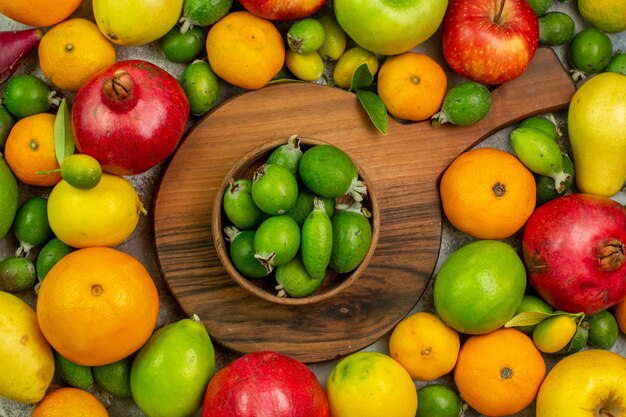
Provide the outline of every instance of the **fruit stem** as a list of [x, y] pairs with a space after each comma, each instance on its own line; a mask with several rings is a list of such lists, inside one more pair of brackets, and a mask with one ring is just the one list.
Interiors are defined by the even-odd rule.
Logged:
[[300, 140], [298, 136], [294, 134], [289, 137], [287, 142], [290, 148], [293, 149], [299, 149], [300, 145]]
[[193, 25], [190, 20], [187, 16], [184, 16], [179, 19], [179, 23], [181, 23], [180, 34], [184, 34], [189, 30], [193, 28]]
[[497, 14], [495, 17], [494, 22], [499, 25], [501, 25], [502, 24], [501, 19], [506, 0], [501, 0], [500, 3], [499, 9]]
[[223, 229], [223, 231], [226, 236], [226, 241], [233, 242], [236, 237], [241, 233], [239, 229], [237, 227], [233, 226], [228, 226]]
[[443, 111], [440, 111], [432, 116], [431, 118], [431, 122], [432, 126], [438, 126], [449, 122], [449, 120], [446, 115]]
[[113, 106], [117, 110], [123, 111], [132, 108], [137, 99], [136, 95], [134, 92], [135, 83], [133, 78], [128, 72], [121, 70], [117, 70], [111, 78], [106, 81], [103, 86], [103, 92], [104, 98], [108, 100], [109, 104]]
[[565, 186], [564, 182], [570, 179], [571, 175], [563, 171], [562, 171], [550, 174], [550, 177], [554, 180], [555, 184], [555, 189], [557, 193], [561, 193], [565, 190]]

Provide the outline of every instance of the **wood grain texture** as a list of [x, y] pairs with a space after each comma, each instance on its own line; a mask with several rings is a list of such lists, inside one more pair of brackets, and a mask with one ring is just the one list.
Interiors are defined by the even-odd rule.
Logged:
[[[448, 125], [432, 127], [429, 122], [402, 124], [390, 119], [388, 135], [383, 135], [374, 128], [354, 95], [338, 88], [306, 83], [277, 84], [237, 96], [221, 104], [197, 123], [184, 139], [166, 169], [158, 189], [154, 210], [156, 250], [163, 277], [173, 295], [187, 314], [198, 314], [213, 339], [226, 347], [242, 353], [264, 349], [279, 351], [307, 363], [329, 360], [354, 352], [376, 341], [395, 326], [416, 304], [435, 268], [441, 237], [441, 213], [437, 185], [440, 175], [456, 156], [505, 126], [532, 115], [561, 110], [568, 104], [576, 88], [551, 49], [540, 48], [528, 70], [520, 77], [492, 91], [492, 107], [487, 117], [475, 125], [463, 127]], [[329, 300], [310, 306], [285, 306], [271, 303], [252, 296], [230, 278], [218, 259], [211, 237], [211, 215], [217, 190], [231, 166], [251, 150], [268, 141], [286, 138], [292, 134], [328, 141], [346, 151], [367, 173], [377, 194], [380, 211], [380, 237], [372, 260], [362, 277], [343, 293]]]

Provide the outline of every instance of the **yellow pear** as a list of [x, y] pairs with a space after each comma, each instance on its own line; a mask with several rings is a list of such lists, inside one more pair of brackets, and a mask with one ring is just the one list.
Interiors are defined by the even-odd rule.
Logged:
[[35, 312], [29, 305], [15, 295], [0, 291], [0, 341], [0, 370], [0, 396], [19, 402], [31, 404], [40, 401], [44, 396], [54, 374], [54, 360], [51, 348], [39, 328]]
[[576, 184], [581, 192], [611, 197], [618, 192], [626, 180], [626, 76], [617, 73], [607, 72], [592, 77], [581, 86], [574, 95], [570, 104], [568, 114], [568, 127], [576, 174]]

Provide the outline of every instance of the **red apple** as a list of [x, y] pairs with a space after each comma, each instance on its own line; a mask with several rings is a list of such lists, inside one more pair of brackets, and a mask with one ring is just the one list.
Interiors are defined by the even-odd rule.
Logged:
[[617, 303], [626, 297], [626, 208], [617, 202], [608, 198], [589, 194], [572, 194], [559, 197], [544, 204], [535, 210], [525, 225], [522, 244], [523, 253], [530, 283], [544, 299], [557, 309], [573, 313], [583, 312], [588, 315], [607, 308]]
[[534, 56], [538, 46], [539, 29], [537, 16], [526, 0], [451, 0], [442, 24], [443, 51], [445, 59], [453, 70], [468, 79], [481, 83], [490, 85], [501, 84], [516, 78], [524, 72]]
[[259, 417], [263, 416], [282, 417], [329, 417], [329, 409], [325, 391], [313, 373], [302, 363], [286, 355], [269, 351], [260, 351], [247, 354], [230, 363], [214, 375], [208, 384], [204, 400], [202, 417]]
[[259, 17], [271, 20], [292, 20], [301, 19], [310, 16], [319, 10], [325, 4], [326, 0], [239, 0], [242, 5], [251, 13]]
[[149, 62], [141, 60], [131, 60], [119, 62], [96, 75], [80, 88], [76, 95], [72, 110], [72, 124], [77, 149], [82, 153], [88, 154], [99, 161], [105, 171], [119, 175], [139, 174], [151, 168], [169, 156], [175, 148], [183, 135], [190, 109], [188, 101], [184, 91], [176, 79], [163, 69]]

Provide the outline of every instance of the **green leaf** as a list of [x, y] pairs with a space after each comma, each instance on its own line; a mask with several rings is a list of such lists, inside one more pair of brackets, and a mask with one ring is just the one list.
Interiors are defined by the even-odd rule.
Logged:
[[74, 152], [75, 144], [72, 129], [71, 120], [71, 116], [65, 99], [63, 99], [60, 105], [55, 119], [54, 130], [54, 140], [55, 152], [58, 164], [61, 165], [65, 158], [73, 154]]
[[357, 90], [369, 87], [373, 82], [373, 76], [370, 71], [366, 63], [363, 63], [356, 69], [352, 77], [350, 91], [357, 91]]
[[367, 90], [357, 90], [356, 94], [361, 104], [368, 114], [371, 120], [377, 129], [384, 134], [387, 134], [388, 122], [388, 115], [387, 110], [381, 98], [376, 94]]
[[526, 311], [528, 312], [522, 312], [516, 315], [509, 320], [503, 327], [509, 327], [530, 326], [535, 325], [547, 318], [554, 315], [553, 313]]

